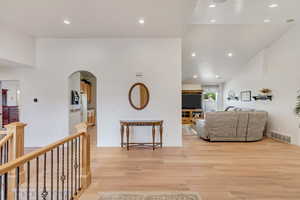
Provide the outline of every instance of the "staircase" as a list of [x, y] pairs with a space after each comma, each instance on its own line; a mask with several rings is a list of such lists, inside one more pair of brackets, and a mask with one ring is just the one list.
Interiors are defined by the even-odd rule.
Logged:
[[80, 196], [91, 183], [90, 162], [90, 136], [87, 130], [88, 126], [85, 122], [76, 126], [77, 133], [28, 154], [24, 155], [24, 127], [27, 125], [20, 123], [14, 123], [7, 126], [7, 134], [0, 142], [0, 200], [30, 200], [35, 199], [48, 200], [70, 200], [79, 199]]

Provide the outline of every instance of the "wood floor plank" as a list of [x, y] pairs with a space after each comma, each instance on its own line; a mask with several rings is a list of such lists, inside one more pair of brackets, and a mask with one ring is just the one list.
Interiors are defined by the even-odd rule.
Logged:
[[92, 184], [80, 199], [83, 200], [98, 200], [98, 192], [129, 191], [188, 191], [199, 192], [204, 200], [300, 200], [300, 147], [281, 143], [270, 139], [264, 139], [263, 141], [247, 143], [224, 142], [210, 143], [202, 140], [195, 136], [184, 136], [184, 146], [181, 148], [165, 148], [154, 151], [147, 149], [134, 149], [129, 151], [119, 148], [97, 148], [95, 144], [96, 139], [95, 130], [91, 130], [93, 143], [92, 156]]

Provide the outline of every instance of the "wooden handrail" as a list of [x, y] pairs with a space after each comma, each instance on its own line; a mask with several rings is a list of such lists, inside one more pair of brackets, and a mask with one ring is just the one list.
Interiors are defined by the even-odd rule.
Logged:
[[[79, 199], [79, 197], [82, 193], [91, 183], [90, 153], [90, 136], [88, 132], [88, 127], [87, 123], [82, 123], [76, 126], [77, 130], [77, 133], [69, 136], [56, 142], [34, 151], [25, 155], [21, 153], [24, 152], [24, 128], [26, 125], [21, 123], [17, 124], [17, 123], [6, 127], [9, 133], [9, 134], [2, 143], [8, 144], [9, 152], [9, 158], [7, 162], [0, 166], [0, 176], [4, 176], [5, 180], [4, 185], [6, 189], [6, 200], [14, 200], [16, 195], [20, 194], [19, 185], [25, 182], [25, 169], [27, 169], [27, 179], [30, 175], [30, 163], [35, 159], [36, 167], [37, 173], [35, 174], [38, 178], [39, 162], [39, 158], [44, 156], [44, 177], [46, 177], [46, 162], [47, 153], [51, 153], [51, 165], [53, 171], [53, 151], [57, 151], [57, 173], [59, 173], [59, 156], [62, 155], [62, 168], [64, 169], [65, 158], [67, 160], [67, 168], [69, 168], [69, 160], [71, 163], [71, 171], [72, 175], [71, 177], [65, 176], [64, 171], [62, 171], [61, 177], [57, 177], [58, 181], [62, 181], [62, 191], [64, 191], [64, 182], [66, 178], [73, 180], [73, 170], [75, 174], [75, 185], [74, 191], [70, 193], [72, 199]], [[43, 195], [47, 194], [45, 178], [44, 179], [44, 190], [42, 194]], [[67, 152], [67, 158], [64, 157], [66, 150]], [[71, 150], [71, 154], [69, 158], [69, 150]], [[62, 148], [61, 155], [59, 153]], [[73, 152], [73, 145], [75, 149]], [[61, 191], [58, 188], [57, 191]], [[76, 186], [77, 182], [79, 185]]]
[[[5, 165], [5, 164], [15, 160], [20, 157], [24, 155], [24, 129], [26, 125], [26, 124], [19, 122], [15, 122], [4, 126], [6, 130], [0, 132], [2, 134], [0, 135], [5, 134], [6, 136], [0, 140], [0, 147], [2, 148], [1, 157], [2, 164], [1, 166]], [[5, 186], [9, 189], [7, 191], [7, 195], [6, 199], [11, 200], [13, 199], [13, 192], [12, 188], [14, 187], [15, 179], [15, 171], [12, 171], [8, 173], [8, 178], [9, 179], [5, 180], [9, 182], [9, 184]], [[19, 183], [23, 183], [24, 181], [24, 170], [23, 166], [19, 166]]]
[[4, 138], [0, 140], [0, 147], [1, 147], [6, 144], [6, 142], [13, 138], [13, 134], [11, 133], [9, 134], [7, 134]]
[[0, 133], [0, 135], [7, 135], [8, 133], [9, 132], [5, 130], [1, 130]]
[[67, 137], [54, 143], [35, 151], [34, 151], [19, 158], [10, 162], [0, 166], [0, 175], [7, 173], [12, 170], [20, 166], [25, 164], [26, 162], [30, 161], [39, 156], [50, 151], [59, 146], [68, 142], [85, 134], [86, 134], [85, 132], [81, 132]]

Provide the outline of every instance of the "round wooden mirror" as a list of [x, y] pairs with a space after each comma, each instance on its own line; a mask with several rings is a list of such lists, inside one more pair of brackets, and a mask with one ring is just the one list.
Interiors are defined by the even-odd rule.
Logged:
[[148, 105], [150, 96], [149, 93], [148, 88], [142, 83], [136, 83], [130, 88], [129, 95], [129, 101], [132, 107], [137, 110], [141, 110], [145, 108]]

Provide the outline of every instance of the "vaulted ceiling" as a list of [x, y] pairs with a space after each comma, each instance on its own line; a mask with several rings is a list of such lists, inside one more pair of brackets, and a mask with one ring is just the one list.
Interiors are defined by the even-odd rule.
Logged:
[[[300, 4], [300, 0], [198, 0], [190, 18], [190, 22], [183, 38], [183, 82], [211, 84], [227, 81], [241, 71], [250, 58], [279, 38], [292, 26], [300, 20], [300, 14], [298, 10]], [[230, 52], [232, 56], [227, 56]]]
[[[108, 0], [53, 0], [49, 1], [37, 0], [0, 0], [0, 22], [35, 37], [57, 37], [70, 38], [82, 37], [86, 38], [93, 37], [183, 37], [182, 65], [183, 77], [184, 82], [218, 83], [228, 80], [241, 70], [244, 63], [287, 31], [290, 26], [300, 21], [300, 0], [294, 0]], [[71, 24], [64, 24], [63, 20], [68, 20]], [[138, 23], [142, 18], [145, 24]], [[233, 53], [230, 58], [227, 53]], [[293, 23], [286, 23], [287, 19]]]
[[[190, 25], [184, 37], [182, 44], [183, 48], [182, 55], [183, 62], [182, 73], [183, 82], [190, 83], [212, 84], [224, 82], [231, 79], [235, 75], [241, 71], [244, 64], [252, 58], [256, 54], [275, 40], [279, 38], [286, 31], [288, 27], [287, 25], [236, 25], [230, 25]], [[230, 52], [232, 56], [227, 56]], [[197, 55], [194, 57], [191, 55], [193, 54]]]

